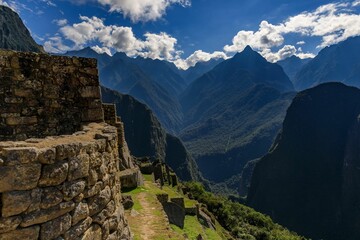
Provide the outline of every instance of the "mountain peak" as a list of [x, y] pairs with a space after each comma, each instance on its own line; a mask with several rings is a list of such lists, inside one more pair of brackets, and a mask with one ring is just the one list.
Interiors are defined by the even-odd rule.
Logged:
[[1, 31], [0, 38], [0, 48], [13, 50], [17, 51], [34, 52], [44, 52], [43, 48], [34, 41], [29, 31], [24, 24], [17, 13], [10, 8], [5, 6], [0, 6], [0, 24], [1, 28], [7, 31]]
[[258, 61], [267, 62], [265, 58], [262, 57], [259, 53], [255, 51], [248, 45], [249, 46], [246, 46], [242, 52], [239, 52], [234, 55], [233, 59], [237, 60], [238, 61], [249, 61], [250, 59]]

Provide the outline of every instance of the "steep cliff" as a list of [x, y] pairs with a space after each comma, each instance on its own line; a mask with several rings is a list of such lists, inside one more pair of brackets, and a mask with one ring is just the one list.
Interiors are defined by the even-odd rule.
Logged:
[[124, 123], [125, 129], [125, 137], [132, 154], [136, 157], [143, 157], [147, 156], [165, 161], [169, 166], [173, 168], [177, 175], [183, 180], [199, 180], [199, 173], [196, 164], [179, 139], [167, 133], [162, 127], [160, 123], [149, 108], [132, 97], [128, 95], [124, 95], [104, 87], [102, 87], [102, 98], [104, 102], [111, 103], [115, 103], [117, 106], [117, 113], [121, 118]]
[[44, 52], [43, 48], [36, 43], [31, 36], [30, 33], [23, 23], [18, 14], [9, 8], [4, 6], [0, 5], [0, 48], [4, 49], [8, 49], [20, 51], [33, 52]]
[[249, 204], [256, 209], [269, 215], [276, 221], [303, 235], [316, 239], [343, 239], [360, 239], [359, 221], [360, 215], [359, 209], [360, 199], [359, 142], [360, 90], [337, 83], [328, 83], [299, 93], [293, 101], [287, 112], [282, 131], [275, 142], [270, 152], [258, 162], [255, 168], [248, 197]]

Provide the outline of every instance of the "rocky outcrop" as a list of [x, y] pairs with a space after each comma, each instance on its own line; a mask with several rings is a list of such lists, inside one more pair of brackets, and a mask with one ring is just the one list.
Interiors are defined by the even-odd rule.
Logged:
[[182, 180], [197, 180], [201, 179], [196, 164], [182, 143], [179, 139], [166, 133], [160, 123], [147, 106], [141, 103], [129, 95], [124, 95], [115, 91], [102, 87], [102, 98], [105, 103], [115, 103], [117, 107], [117, 113], [121, 118], [122, 122], [124, 122], [125, 138], [132, 155], [139, 158], [148, 157], [153, 160], [159, 160], [168, 164]]
[[31, 52], [44, 52], [43, 48], [36, 43], [32, 38], [28, 30], [23, 23], [18, 14], [11, 9], [5, 6], [0, 5], [0, 49], [8, 49], [20, 51]]
[[287, 112], [282, 131], [275, 142], [270, 152], [257, 163], [252, 178], [251, 186], [248, 197], [248, 203], [256, 209], [269, 215], [276, 221], [290, 229], [313, 239], [346, 240], [354, 240], [360, 238], [359, 222], [360, 216], [359, 208], [360, 204], [359, 137], [360, 89], [346, 86], [340, 83], [328, 83], [299, 93], [294, 100]]

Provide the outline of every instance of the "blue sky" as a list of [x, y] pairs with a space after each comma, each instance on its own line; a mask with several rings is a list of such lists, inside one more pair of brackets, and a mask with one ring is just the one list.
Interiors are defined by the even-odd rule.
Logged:
[[105, 52], [111, 54], [117, 51], [125, 52], [130, 56], [139, 56], [163, 59], [175, 62], [177, 66], [184, 68], [194, 65], [197, 61], [204, 61], [214, 58], [227, 58], [242, 50], [248, 44], [270, 61], [274, 62], [285, 58], [294, 55], [304, 58], [313, 56], [324, 47], [344, 40], [349, 37], [360, 35], [360, 0], [339, 1], [305, 0], [288, 1], [280, 0], [138, 0], [0, 0], [0, 4], [9, 5], [18, 12], [38, 43], [44, 45], [46, 50], [50, 52], [60, 52], [79, 49], [88, 46], [99, 52]]

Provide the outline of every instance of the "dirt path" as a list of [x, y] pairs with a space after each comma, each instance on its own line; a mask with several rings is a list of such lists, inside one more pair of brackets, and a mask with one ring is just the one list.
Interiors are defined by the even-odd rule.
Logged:
[[[126, 214], [131, 229], [134, 234], [134, 240], [145, 240], [168, 239], [181, 239], [176, 233], [171, 230], [170, 226], [166, 217], [163, 211], [160, 202], [157, 200], [155, 195], [150, 192], [144, 191], [146, 192], [141, 192], [133, 196], [135, 202], [137, 200], [141, 207], [135, 213], [133, 210], [132, 215], [129, 211]], [[145, 187], [149, 190], [149, 184], [154, 184], [149, 182], [145, 182]]]

